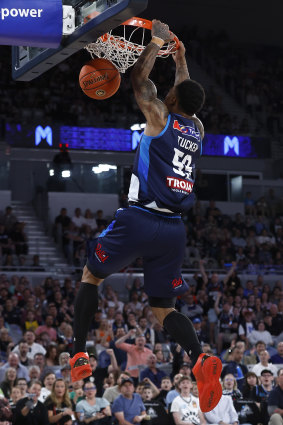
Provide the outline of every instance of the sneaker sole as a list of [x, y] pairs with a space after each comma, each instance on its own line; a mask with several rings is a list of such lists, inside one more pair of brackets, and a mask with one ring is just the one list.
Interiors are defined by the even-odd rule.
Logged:
[[222, 388], [219, 379], [221, 374], [222, 368], [222, 364], [220, 359], [214, 356], [212, 356], [204, 361], [202, 368], [202, 372], [205, 380], [204, 381], [200, 381], [198, 387], [199, 391], [199, 395], [200, 407], [201, 411], [205, 413], [210, 411], [214, 409], [220, 401], [222, 394]]
[[75, 382], [83, 379], [88, 377], [92, 375], [92, 371], [90, 365], [82, 365], [84, 366], [79, 366], [71, 370], [71, 376], [72, 382]]

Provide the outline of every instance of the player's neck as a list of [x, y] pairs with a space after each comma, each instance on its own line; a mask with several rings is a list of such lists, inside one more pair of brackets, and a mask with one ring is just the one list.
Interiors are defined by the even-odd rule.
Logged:
[[179, 105], [172, 105], [170, 108], [169, 113], [171, 113], [183, 116], [183, 117], [191, 119], [192, 117], [192, 116], [185, 113], [181, 110], [180, 109], [178, 106]]

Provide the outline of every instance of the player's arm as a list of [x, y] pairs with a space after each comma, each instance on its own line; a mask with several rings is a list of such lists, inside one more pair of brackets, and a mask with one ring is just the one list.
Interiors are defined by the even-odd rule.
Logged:
[[146, 47], [133, 68], [131, 75], [131, 80], [136, 100], [147, 121], [148, 126], [154, 129], [158, 127], [164, 127], [168, 113], [166, 106], [157, 97], [157, 91], [153, 82], [149, 79], [149, 75], [153, 68], [159, 49], [163, 46], [165, 42], [170, 40], [173, 37], [169, 30], [168, 25], [164, 24], [157, 20], [152, 20], [152, 40]]

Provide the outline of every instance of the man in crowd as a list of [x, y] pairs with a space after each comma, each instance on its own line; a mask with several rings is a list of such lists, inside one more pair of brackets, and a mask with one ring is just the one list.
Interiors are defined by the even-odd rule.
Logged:
[[112, 404], [116, 398], [120, 395], [120, 391], [119, 386], [122, 381], [122, 380], [126, 380], [131, 377], [129, 373], [127, 372], [121, 372], [117, 380], [117, 385], [110, 387], [106, 388], [105, 392], [104, 390], [103, 398], [104, 398], [109, 401], [110, 404]]
[[122, 380], [119, 386], [121, 394], [117, 397], [112, 406], [112, 412], [117, 420], [119, 425], [132, 425], [140, 422], [147, 416], [145, 407], [139, 394], [134, 393], [134, 383], [132, 378], [128, 378]]
[[28, 381], [30, 380], [29, 378], [28, 369], [19, 362], [19, 356], [15, 353], [10, 353], [8, 357], [8, 359], [7, 363], [3, 365], [0, 369], [0, 381], [1, 383], [4, 379], [5, 373], [8, 368], [11, 367], [15, 368], [17, 372], [17, 378], [24, 378]]
[[124, 342], [127, 339], [136, 334], [136, 329], [131, 329], [126, 335], [117, 340], [115, 344], [117, 348], [121, 349], [127, 352], [127, 362], [126, 371], [130, 372], [131, 376], [136, 382], [138, 381], [139, 373], [138, 365], [146, 364], [149, 355], [153, 354], [151, 350], [145, 347], [145, 340], [144, 336], [136, 336], [135, 340], [135, 344], [128, 344]]
[[247, 367], [244, 365], [240, 363], [242, 363], [243, 353], [244, 355], [243, 350], [235, 346], [232, 351], [231, 356], [231, 360], [227, 362], [226, 366], [223, 369], [221, 376], [222, 378], [226, 375], [230, 373], [236, 378], [237, 382], [238, 389], [241, 391], [243, 387], [244, 381], [244, 377], [248, 371]]
[[147, 368], [144, 369], [140, 374], [140, 380], [143, 381], [146, 377], [150, 379], [159, 390], [161, 386], [161, 379], [166, 375], [165, 372], [158, 368], [156, 366], [157, 359], [155, 354], [150, 354], [147, 359]]
[[270, 360], [272, 364], [283, 364], [283, 341], [282, 341], [278, 343], [277, 348], [277, 353], [272, 356]]
[[262, 370], [266, 369], [270, 370], [273, 374], [274, 375], [276, 375], [277, 371], [277, 367], [273, 365], [274, 364], [268, 362], [270, 356], [267, 350], [264, 350], [260, 352], [259, 356], [260, 362], [255, 365], [252, 370], [257, 376], [260, 376]]
[[[34, 332], [29, 330], [24, 333], [23, 339], [27, 342], [29, 350], [28, 349], [27, 357], [31, 360], [33, 360], [36, 353], [42, 353], [44, 356], [46, 353], [46, 351], [44, 347], [40, 344], [36, 342], [35, 341], [35, 336]], [[17, 345], [12, 351], [18, 354], [19, 354], [19, 345]]]
[[40, 396], [42, 385], [40, 381], [33, 381], [30, 387], [28, 396], [18, 401], [16, 405], [13, 422], [14, 425], [49, 425], [48, 414], [45, 405], [38, 400]]

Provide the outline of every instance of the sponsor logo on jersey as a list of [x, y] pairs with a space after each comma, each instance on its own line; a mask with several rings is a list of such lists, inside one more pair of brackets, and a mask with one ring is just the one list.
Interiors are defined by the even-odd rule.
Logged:
[[181, 124], [176, 120], [174, 120], [173, 127], [173, 129], [180, 131], [182, 134], [186, 135], [190, 135], [198, 139], [199, 139], [200, 135], [201, 134], [192, 127], [190, 126], [185, 126]]
[[180, 179], [175, 177], [167, 177], [167, 186], [173, 189], [178, 189], [185, 192], [190, 193], [193, 191], [193, 182], [188, 181], [184, 179]]
[[177, 279], [174, 279], [172, 282], [173, 289], [176, 289], [182, 286], [183, 284], [182, 278], [181, 277]]
[[103, 263], [109, 258], [109, 255], [102, 249], [102, 245], [99, 243], [98, 242], [96, 249], [95, 254], [98, 260]]

